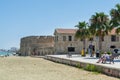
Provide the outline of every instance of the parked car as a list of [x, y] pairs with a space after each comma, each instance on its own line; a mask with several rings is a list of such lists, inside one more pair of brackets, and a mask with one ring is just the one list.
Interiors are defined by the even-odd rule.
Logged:
[[114, 49], [113, 50], [114, 53], [119, 53], [120, 55], [120, 48], [116, 48]]

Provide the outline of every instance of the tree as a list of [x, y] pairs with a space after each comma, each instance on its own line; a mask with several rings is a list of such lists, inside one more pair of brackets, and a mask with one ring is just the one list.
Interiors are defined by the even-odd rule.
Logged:
[[110, 13], [111, 17], [111, 22], [110, 23], [113, 28], [116, 28], [116, 32], [117, 34], [120, 33], [120, 4], [116, 4], [116, 9], [111, 9]]
[[99, 38], [99, 51], [103, 50], [102, 49], [102, 40], [106, 34], [107, 36], [108, 34], [108, 32], [111, 31], [112, 28], [109, 26], [109, 20], [108, 15], [107, 15], [102, 12], [98, 13], [95, 13], [95, 15], [92, 15], [90, 19], [90, 29], [89, 29], [91, 32], [93, 36], [98, 36]]
[[75, 37], [80, 39], [83, 40], [83, 47], [85, 53], [86, 47], [86, 38], [90, 37], [89, 29], [88, 24], [88, 22], [87, 24], [84, 20], [83, 22], [79, 22], [75, 27], [79, 28], [78, 29], [75, 34]]

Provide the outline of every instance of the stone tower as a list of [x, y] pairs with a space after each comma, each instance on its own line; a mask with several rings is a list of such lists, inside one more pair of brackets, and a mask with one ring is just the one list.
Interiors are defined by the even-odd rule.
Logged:
[[21, 55], [24, 56], [36, 55], [40, 55], [53, 54], [54, 52], [54, 37], [52, 36], [27, 36], [29, 37], [25, 37], [21, 39], [20, 48]]

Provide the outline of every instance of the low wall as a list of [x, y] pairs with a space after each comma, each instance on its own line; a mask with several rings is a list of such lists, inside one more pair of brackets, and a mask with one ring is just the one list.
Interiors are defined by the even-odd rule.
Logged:
[[53, 61], [59, 63], [66, 64], [77, 67], [86, 69], [87, 70], [91, 71], [95, 71], [106, 74], [107, 75], [116, 77], [120, 78], [120, 69], [115, 68], [111, 67], [108, 67], [96, 64], [88, 63], [86, 62], [76, 61], [68, 59], [56, 57], [50, 56], [45, 56], [44, 58], [48, 60]]

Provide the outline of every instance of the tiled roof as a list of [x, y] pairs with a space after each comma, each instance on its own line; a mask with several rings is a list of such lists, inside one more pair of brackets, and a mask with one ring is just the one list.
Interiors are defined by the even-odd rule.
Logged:
[[76, 33], [77, 29], [56, 29], [55, 31], [58, 33], [62, 33], [75, 34]]
[[[75, 34], [77, 30], [78, 29], [55, 29], [55, 32], [60, 33], [73, 34]], [[113, 35], [116, 34], [115, 31], [117, 29], [114, 28], [110, 33], [109, 31], [109, 35]]]

